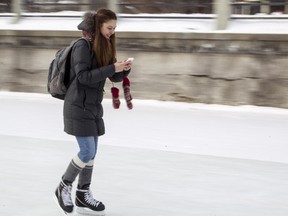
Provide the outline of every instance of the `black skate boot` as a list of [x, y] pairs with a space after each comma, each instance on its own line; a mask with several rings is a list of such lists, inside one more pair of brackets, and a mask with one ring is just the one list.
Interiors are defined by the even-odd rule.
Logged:
[[57, 199], [58, 203], [58, 204], [64, 212], [65, 214], [73, 212], [73, 208], [74, 206], [71, 197], [72, 185], [70, 184], [64, 183], [62, 179], [61, 181], [55, 192], [55, 195]]
[[89, 188], [90, 184], [86, 185], [81, 188], [78, 187], [76, 191], [76, 196], [75, 205], [77, 206], [77, 210], [76, 211], [80, 214], [93, 215], [100, 216], [104, 216], [105, 214], [105, 207], [103, 203], [94, 199], [91, 191]]

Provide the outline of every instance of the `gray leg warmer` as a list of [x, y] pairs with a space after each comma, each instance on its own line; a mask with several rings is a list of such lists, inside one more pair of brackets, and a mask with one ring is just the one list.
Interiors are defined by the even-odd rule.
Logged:
[[77, 156], [73, 158], [69, 164], [62, 178], [64, 182], [73, 183], [75, 180], [77, 176], [86, 165], [86, 163], [82, 162], [79, 158], [78, 156]]
[[79, 174], [78, 184], [78, 188], [82, 188], [85, 185], [89, 185], [91, 182], [92, 177], [93, 169], [94, 160], [90, 160], [87, 164], [81, 171]]

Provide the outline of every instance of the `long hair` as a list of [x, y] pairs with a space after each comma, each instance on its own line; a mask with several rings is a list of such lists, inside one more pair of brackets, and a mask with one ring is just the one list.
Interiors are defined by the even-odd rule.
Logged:
[[114, 63], [116, 58], [116, 51], [115, 32], [112, 36], [111, 34], [110, 40], [108, 40], [101, 34], [100, 30], [103, 24], [104, 23], [109, 21], [110, 20], [117, 20], [117, 18], [116, 14], [112, 11], [108, 9], [99, 9], [96, 14], [95, 17], [95, 35], [93, 45], [93, 50], [96, 56], [96, 58], [97, 66], [100, 67], [108, 65]]

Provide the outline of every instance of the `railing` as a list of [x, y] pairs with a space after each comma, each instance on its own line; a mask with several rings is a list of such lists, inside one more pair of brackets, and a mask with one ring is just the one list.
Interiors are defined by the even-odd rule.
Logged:
[[237, 14], [247, 14], [251, 15], [259, 13], [271, 14], [276, 12], [286, 14], [288, 13], [288, 1], [282, 2], [262, 2], [258, 1], [260, 2], [237, 2], [231, 3], [231, 5], [232, 13]]
[[[217, 0], [208, 0], [204, 1], [194, 0], [188, 0], [185, 2], [180, 2], [172, 3], [168, 1], [151, 1], [147, 0], [145, 4], [137, 1], [132, 2], [128, 2], [117, 0], [112, 1], [110, 0], [86, 1], [90, 3], [83, 3], [83, 1], [56, 1], [58, 0], [50, 1], [43, 1], [23, 0], [14, 2], [21, 2], [22, 11], [31, 12], [53, 12], [65, 10], [72, 10], [76, 11], [91, 10], [102, 7], [106, 7], [113, 2], [117, 8], [117, 12], [134, 14], [141, 13], [166, 13], [201, 14], [212, 14], [214, 5]], [[278, 12], [286, 14], [288, 13], [288, 1], [278, 2], [241, 2], [232, 2], [230, 3], [232, 14], [247, 14], [268, 13]], [[13, 0], [2, 0], [0, 3], [0, 12], [13, 12], [12, 4]]]

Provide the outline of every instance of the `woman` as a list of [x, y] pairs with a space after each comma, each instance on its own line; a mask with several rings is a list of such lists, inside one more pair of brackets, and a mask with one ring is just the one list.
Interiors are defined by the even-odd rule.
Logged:
[[103, 203], [93, 198], [90, 187], [93, 169], [94, 159], [97, 151], [98, 137], [105, 133], [104, 123], [102, 118], [103, 114], [103, 108], [101, 104], [103, 98], [104, 86], [107, 77], [115, 82], [119, 82], [130, 73], [131, 66], [131, 62], [127, 61], [116, 61], [115, 36], [115, 31], [117, 19], [116, 15], [113, 11], [106, 9], [101, 9], [96, 12], [87, 12], [84, 17], [83, 21], [78, 25], [78, 29], [82, 30], [83, 36], [86, 40], [79, 40], [73, 48], [71, 56], [71, 63], [70, 78], [76, 73], [76, 77], [70, 85], [65, 97], [64, 104], [64, 131], [76, 137], [80, 150], [76, 156], [72, 159], [67, 168], [55, 193], [58, 203], [65, 213], [72, 213], [74, 205], [71, 196], [72, 184], [78, 175], [78, 185], [76, 191], [76, 196], [75, 203], [78, 213], [85, 213], [89, 212], [98, 215], [104, 215], [104, 211], [105, 207]]

